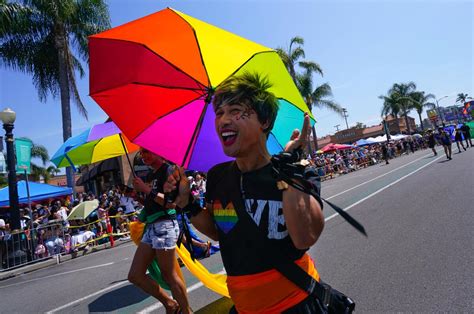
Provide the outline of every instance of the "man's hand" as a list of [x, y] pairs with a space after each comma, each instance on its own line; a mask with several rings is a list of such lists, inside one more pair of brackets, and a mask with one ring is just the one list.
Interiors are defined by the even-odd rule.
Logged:
[[184, 168], [180, 167], [176, 167], [176, 171], [169, 175], [167, 180], [164, 185], [163, 189], [165, 193], [169, 193], [176, 190], [178, 184], [179, 182], [179, 192], [177, 197], [175, 203], [178, 207], [183, 208], [188, 204], [190, 192], [190, 186], [189, 181], [186, 176], [184, 172]]
[[296, 149], [305, 147], [309, 135], [310, 125], [310, 117], [308, 113], [304, 113], [304, 120], [301, 133], [300, 132], [299, 136], [294, 139], [289, 141], [285, 146], [284, 152], [291, 152]]
[[147, 194], [149, 194], [151, 190], [151, 187], [144, 182], [139, 177], [135, 177], [133, 180], [133, 184], [135, 191], [139, 192], [143, 192]]

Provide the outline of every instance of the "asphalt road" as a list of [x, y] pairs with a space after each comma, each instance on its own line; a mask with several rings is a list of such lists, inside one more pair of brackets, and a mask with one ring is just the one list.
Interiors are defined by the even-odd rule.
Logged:
[[[324, 280], [353, 298], [358, 312], [474, 312], [474, 245], [473, 217], [474, 201], [474, 149], [470, 148], [467, 152], [453, 155], [453, 161], [447, 161], [442, 151], [436, 158], [427, 150], [392, 160], [389, 165], [378, 165], [323, 182], [323, 196], [347, 210], [366, 227], [368, 239], [355, 231], [327, 206], [324, 211], [327, 220], [323, 234], [316, 245], [310, 251]], [[61, 264], [0, 282], [0, 313], [84, 313], [88, 312], [147, 313], [164, 313], [163, 308], [152, 298], [146, 295], [125, 280], [135, 248], [131, 243], [69, 261]], [[197, 310], [221, 298], [200, 284], [185, 270], [185, 275], [192, 307]], [[214, 273], [222, 270], [220, 255], [215, 255], [201, 262]]]

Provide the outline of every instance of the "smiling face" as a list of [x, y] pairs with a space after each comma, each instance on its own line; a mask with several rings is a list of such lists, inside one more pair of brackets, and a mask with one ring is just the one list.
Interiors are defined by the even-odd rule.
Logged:
[[268, 127], [268, 123], [261, 124], [255, 111], [248, 106], [240, 103], [232, 103], [219, 106], [216, 110], [215, 128], [222, 145], [224, 152], [227, 156], [236, 158], [241, 157], [248, 156], [254, 152], [262, 151], [266, 146], [266, 137], [264, 130]]

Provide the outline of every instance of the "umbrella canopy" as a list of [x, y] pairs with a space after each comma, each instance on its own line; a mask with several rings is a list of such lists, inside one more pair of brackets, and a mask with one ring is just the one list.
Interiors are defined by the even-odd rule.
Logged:
[[86, 219], [94, 210], [98, 208], [100, 202], [96, 199], [89, 201], [85, 201], [79, 204], [72, 209], [68, 217], [68, 220], [81, 219]]
[[138, 150], [138, 146], [130, 142], [126, 137], [122, 135], [120, 129], [116, 126], [114, 122], [109, 122], [98, 124], [76, 136], [69, 138], [58, 150], [50, 160], [58, 167], [66, 167], [71, 165], [85, 165], [115, 157]]
[[340, 144], [337, 144], [329, 143], [320, 150], [324, 153], [338, 150], [342, 150], [351, 149], [355, 147], [351, 145]]
[[230, 159], [224, 155], [214, 127], [215, 116], [210, 102], [213, 90], [229, 77], [247, 72], [260, 74], [267, 77], [273, 86], [270, 90], [278, 98], [280, 109], [268, 145], [270, 153], [281, 151], [291, 135], [292, 130], [303, 125], [303, 112], [310, 112], [277, 53], [273, 50], [245, 39], [167, 7], [161, 11], [93, 36], [89, 37], [90, 69], [90, 95], [101, 107], [131, 141], [189, 169], [205, 171], [217, 163]]
[[[407, 135], [401, 134], [397, 134], [395, 135], [391, 135], [391, 140], [399, 140], [403, 139], [407, 137]], [[386, 136], [382, 136], [384, 137], [379, 137], [386, 141]]]
[[[30, 198], [31, 202], [37, 202], [42, 200], [64, 196], [72, 194], [72, 189], [68, 188], [62, 187], [39, 183], [33, 182], [29, 182]], [[28, 203], [27, 194], [26, 182], [22, 180], [17, 182], [17, 187], [19, 199], [19, 204], [24, 204]], [[10, 188], [6, 187], [0, 190], [0, 206], [9, 206], [9, 189]]]
[[358, 140], [355, 144], [358, 146], [363, 146], [370, 145], [376, 143], [375, 141], [367, 139], [362, 139]]

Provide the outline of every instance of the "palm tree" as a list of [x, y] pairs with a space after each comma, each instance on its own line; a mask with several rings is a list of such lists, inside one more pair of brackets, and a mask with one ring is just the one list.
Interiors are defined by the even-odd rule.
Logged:
[[460, 102], [463, 105], [468, 101], [466, 100], [472, 98], [467, 95], [469, 94], [460, 93], [456, 95], [458, 96], [457, 97], [456, 102]]
[[[313, 71], [311, 68], [307, 68], [303, 74], [297, 74], [296, 80], [296, 84], [304, 100], [310, 111], [314, 108], [325, 108], [331, 110], [340, 114], [342, 114], [342, 107], [338, 104], [329, 98], [333, 96], [331, 87], [327, 82], [313, 89], [313, 81], [312, 77]], [[315, 150], [317, 150], [318, 146], [316, 131], [314, 125], [312, 128]]]
[[[107, 6], [103, 0], [20, 0], [16, 1], [0, 0], [0, 65], [33, 75], [33, 83], [37, 89], [40, 101], [45, 101], [49, 93], [55, 98], [60, 97], [61, 103], [63, 134], [63, 141], [67, 140], [72, 134], [72, 129], [70, 99], [72, 97], [80, 114], [87, 119], [87, 111], [80, 98], [76, 85], [76, 70], [82, 78], [85, 72], [79, 59], [88, 61], [88, 37], [111, 27]], [[68, 179], [68, 185], [72, 187], [74, 183], [72, 168], [68, 167], [66, 171]], [[77, 51], [77, 57], [73, 52]]]
[[[290, 44], [287, 50], [280, 47], [275, 49], [285, 65], [291, 76], [296, 83], [297, 79], [296, 78], [297, 74], [295, 68], [298, 65], [306, 69], [311, 68], [314, 72], [318, 73], [323, 77], [323, 72], [321, 68], [317, 63], [310, 61], [304, 61], [299, 59], [305, 58], [305, 53], [303, 48], [304, 42], [304, 38], [297, 36], [290, 39]], [[293, 45], [298, 45], [294, 48]]]
[[389, 93], [388, 96], [386, 96], [382, 95], [378, 98], [383, 100], [383, 105], [381, 114], [383, 118], [384, 117], [388, 115], [392, 115], [395, 119], [398, 131], [397, 133], [401, 133], [400, 129], [399, 120], [399, 114], [401, 110], [399, 102], [398, 95], [397, 95], [393, 93]]
[[60, 172], [60, 170], [53, 165], [46, 167], [48, 168], [38, 166], [32, 163], [31, 165], [32, 169], [31, 174], [30, 176], [32, 181], [40, 181], [42, 177], [45, 183], [49, 183], [49, 180]]
[[394, 84], [392, 88], [389, 90], [389, 94], [395, 94], [398, 99], [399, 105], [402, 112], [405, 118], [405, 121], [408, 134], [411, 134], [411, 129], [409, 124], [408, 113], [412, 108], [413, 102], [412, 95], [416, 90], [416, 85], [413, 81], [408, 83], [398, 83]]
[[412, 93], [412, 97], [413, 101], [412, 108], [416, 110], [419, 116], [420, 124], [422, 131], [424, 131], [424, 128], [422, 120], [422, 115], [424, 108], [432, 108], [430, 109], [437, 108], [435, 104], [431, 102], [427, 102], [431, 99], [436, 99], [434, 95], [432, 94], [426, 94], [425, 96], [425, 92], [421, 91], [417, 91]]
[[[288, 49], [279, 48], [275, 49], [281, 58], [294, 81], [310, 111], [312, 111], [313, 107], [323, 108], [323, 107], [336, 112], [342, 115], [342, 108], [335, 102], [326, 98], [332, 96], [332, 90], [328, 83], [323, 84], [313, 89], [313, 72], [323, 76], [323, 72], [319, 64], [315, 62], [300, 59], [305, 58], [305, 53], [303, 48], [304, 42], [303, 38], [297, 36], [292, 38]], [[317, 136], [315, 128], [313, 125], [312, 130], [315, 149], [316, 151], [318, 147]], [[295, 69], [297, 65], [305, 71], [301, 74], [297, 73]], [[309, 150], [311, 153], [311, 146], [309, 142]]]

